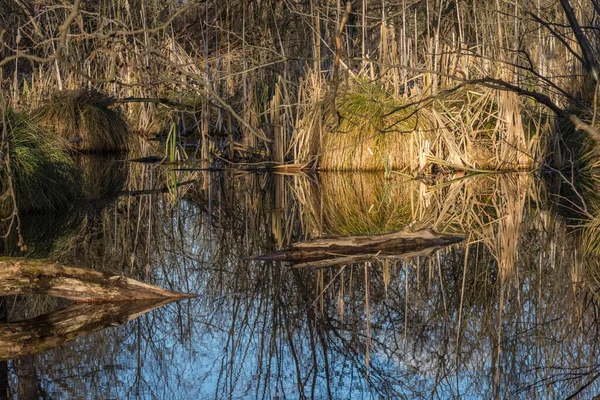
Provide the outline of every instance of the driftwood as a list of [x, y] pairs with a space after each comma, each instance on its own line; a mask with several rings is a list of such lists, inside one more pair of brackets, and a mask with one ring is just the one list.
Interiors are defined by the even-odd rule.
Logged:
[[0, 361], [42, 352], [51, 349], [78, 338], [111, 326], [119, 325], [136, 318], [142, 314], [176, 300], [177, 299], [168, 299], [164, 300], [150, 300], [130, 302], [91, 304], [76, 304], [67, 308], [24, 321], [0, 324]]
[[141, 300], [180, 299], [196, 297], [192, 295], [170, 291], [121, 276], [116, 276], [91, 270], [64, 266], [47, 260], [34, 260], [15, 258], [0, 258], [0, 295], [43, 294], [64, 298], [78, 302], [107, 302]]
[[287, 261], [294, 263], [298, 267], [326, 267], [335, 265], [361, 262], [375, 259], [394, 258], [403, 258], [428, 254], [443, 247], [463, 241], [465, 237], [454, 235], [440, 234], [428, 229], [416, 231], [403, 230], [385, 234], [342, 237], [338, 236], [334, 237], [321, 238], [292, 244], [289, 248], [269, 254], [253, 257], [253, 259], [264, 260]]

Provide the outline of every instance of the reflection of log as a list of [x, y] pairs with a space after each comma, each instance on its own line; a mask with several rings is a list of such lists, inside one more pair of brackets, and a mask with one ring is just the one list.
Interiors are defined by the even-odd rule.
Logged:
[[98, 331], [107, 327], [121, 324], [131, 320], [151, 310], [162, 306], [176, 299], [168, 299], [166, 300], [151, 300], [128, 302], [93, 304], [76, 304], [65, 309], [47, 314], [30, 320], [0, 324], [0, 360], [5, 360], [45, 351], [58, 346], [82, 336]]
[[325, 268], [329, 267], [370, 262], [374, 263], [378, 261], [388, 260], [393, 261], [408, 260], [417, 257], [427, 257], [444, 247], [444, 246], [435, 246], [416, 251], [409, 251], [397, 254], [385, 254], [380, 252], [378, 253], [370, 254], [366, 253], [353, 255], [332, 255], [332, 258], [327, 258], [303, 262], [294, 262], [294, 267], [299, 268]]
[[322, 238], [304, 242], [295, 243], [287, 249], [261, 256], [254, 257], [253, 259], [289, 261], [296, 263], [306, 263], [302, 266], [308, 266], [313, 263], [317, 266], [329, 266], [331, 261], [337, 264], [337, 259], [355, 259], [371, 258], [377, 256], [396, 256], [419, 252], [431, 248], [439, 248], [463, 241], [463, 237], [454, 235], [440, 234], [430, 230], [426, 229], [414, 232], [406, 230], [378, 235], [372, 235]]
[[117, 301], [159, 299], [181, 299], [195, 296], [181, 293], [173, 292], [127, 278], [79, 268], [68, 267], [46, 260], [33, 260], [14, 258], [0, 258], [0, 294], [7, 295], [26, 294], [30, 293], [51, 295], [81, 302]]

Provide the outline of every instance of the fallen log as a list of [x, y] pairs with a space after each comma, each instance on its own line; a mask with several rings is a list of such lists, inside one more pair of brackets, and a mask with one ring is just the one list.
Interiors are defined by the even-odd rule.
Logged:
[[403, 230], [390, 233], [374, 235], [348, 236], [344, 237], [340, 236], [321, 238], [308, 241], [294, 243], [288, 248], [269, 254], [252, 257], [250, 259], [263, 260], [288, 261], [303, 267], [310, 266], [321, 267], [335, 265], [340, 262], [356, 260], [372, 259], [376, 257], [393, 257], [424, 254], [425, 249], [436, 250], [452, 244], [458, 243], [464, 240], [462, 236], [437, 233], [429, 229], [425, 229], [417, 231]]
[[128, 278], [86, 269], [65, 266], [48, 260], [40, 260], [0, 257], [0, 295], [43, 294], [64, 298], [78, 302], [107, 302], [141, 300], [176, 299], [182, 299], [195, 297], [195, 295], [174, 292]]
[[336, 255], [332, 258], [326, 258], [317, 260], [292, 262], [295, 268], [326, 268], [330, 267], [354, 264], [360, 264], [368, 262], [375, 264], [386, 260], [393, 261], [409, 260], [415, 257], [428, 257], [446, 246], [437, 246], [415, 251], [409, 251], [397, 254], [389, 254], [380, 252], [372, 254], [367, 253], [352, 255]]
[[145, 313], [169, 303], [178, 299], [166, 299], [162, 300], [150, 300], [130, 302], [91, 304], [86, 303], [73, 305], [62, 310], [43, 315], [29, 320], [0, 324], [0, 361], [42, 352], [59, 346], [65, 343], [111, 326], [119, 325], [136, 318]]

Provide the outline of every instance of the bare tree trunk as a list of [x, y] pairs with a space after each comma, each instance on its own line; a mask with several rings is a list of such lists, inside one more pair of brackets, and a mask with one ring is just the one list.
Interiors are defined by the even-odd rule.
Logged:
[[64, 266], [48, 260], [32, 260], [16, 258], [0, 258], [0, 291], [3, 295], [32, 294], [43, 294], [60, 297], [80, 302], [94, 302], [144, 300], [155, 299], [179, 299], [195, 297], [196, 296], [170, 291], [121, 276], [116, 276], [85, 269]]
[[588, 71], [596, 82], [598, 82], [600, 77], [599, 78], [598, 63], [591, 46], [580, 25], [576, 17], [575, 13], [568, 0], [560, 0], [562, 7], [569, 22], [570, 27], [577, 41], [582, 52], [584, 68]]

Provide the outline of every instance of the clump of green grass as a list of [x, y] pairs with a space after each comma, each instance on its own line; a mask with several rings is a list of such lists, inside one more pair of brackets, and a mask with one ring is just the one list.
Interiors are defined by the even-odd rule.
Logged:
[[[59, 140], [45, 132], [31, 121], [26, 115], [8, 110], [5, 116], [4, 121], [0, 120], [0, 132], [4, 129], [3, 124], [7, 125], [11, 175], [18, 209], [23, 212], [40, 211], [57, 211], [69, 208], [81, 195], [81, 174], [70, 156], [61, 150]], [[0, 173], [0, 191], [6, 190], [8, 176]]]
[[[323, 133], [319, 164], [322, 170], [375, 170], [400, 169], [408, 167], [415, 170], [419, 165], [419, 158], [425, 149], [426, 142], [431, 139], [433, 128], [432, 118], [428, 110], [415, 104], [405, 104], [386, 91], [381, 85], [370, 82], [356, 81], [343, 92], [339, 91], [336, 99], [324, 100], [328, 109], [327, 125], [333, 127]], [[331, 102], [334, 102], [335, 112], [332, 112]]]
[[129, 137], [129, 130], [126, 120], [115, 106], [115, 99], [93, 89], [81, 89], [69, 91], [62, 91], [54, 94], [37, 109], [33, 113], [33, 119], [47, 130], [55, 133], [69, 142], [69, 147], [81, 152], [94, 153], [121, 152], [126, 151]]

